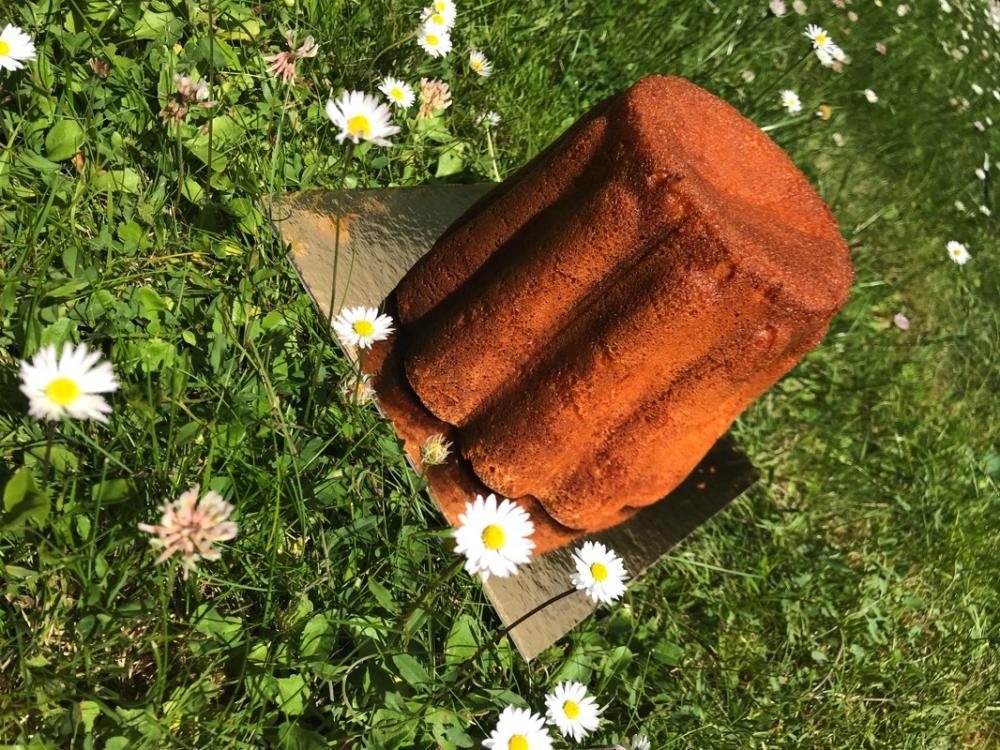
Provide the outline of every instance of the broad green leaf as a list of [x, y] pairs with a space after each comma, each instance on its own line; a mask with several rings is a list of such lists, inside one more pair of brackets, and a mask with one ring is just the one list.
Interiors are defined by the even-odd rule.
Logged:
[[278, 709], [290, 716], [297, 716], [303, 713], [305, 706], [305, 700], [309, 697], [310, 693], [306, 680], [301, 674], [295, 674], [277, 680], [278, 692]]
[[45, 521], [49, 513], [50, 503], [48, 495], [37, 487], [30, 468], [22, 466], [8, 481], [4, 489], [3, 502], [5, 513], [0, 520], [0, 529], [12, 530], [21, 528], [25, 522], [30, 521], [40, 527]]
[[48, 133], [45, 140], [46, 154], [51, 161], [60, 161], [70, 158], [79, 151], [85, 140], [85, 133], [80, 124], [74, 120], [64, 119], [55, 123]]

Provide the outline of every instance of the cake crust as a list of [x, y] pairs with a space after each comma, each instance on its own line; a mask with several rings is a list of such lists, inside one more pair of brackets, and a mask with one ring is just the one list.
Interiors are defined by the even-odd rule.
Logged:
[[509, 497], [533, 496], [560, 525], [583, 530], [600, 528], [629, 510], [655, 502], [679, 484], [748, 404], [793, 367], [822, 338], [834, 313], [845, 303], [853, 275], [848, 250], [826, 205], [779, 147], [728, 104], [681, 78], [650, 77], [598, 105], [556, 142], [462, 216], [396, 287], [399, 318], [409, 337], [403, 365], [410, 384], [427, 410], [454, 427], [459, 450], [485, 485]]

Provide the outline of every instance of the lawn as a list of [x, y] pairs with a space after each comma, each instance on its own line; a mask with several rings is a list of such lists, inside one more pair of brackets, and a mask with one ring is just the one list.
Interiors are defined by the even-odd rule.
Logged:
[[[980, 0], [796, 2], [779, 15], [764, 1], [463, 0], [445, 58], [427, 55], [414, 39], [421, 3], [383, 0], [12, 0], [0, 6], [0, 27], [13, 23], [34, 38], [38, 57], [20, 70], [0, 70], [0, 487], [5, 488], [0, 544], [0, 743], [39, 748], [478, 748], [508, 703], [544, 711], [544, 696], [565, 678], [584, 682], [606, 710], [590, 746], [646, 735], [654, 748], [994, 748], [1000, 745], [1000, 274], [995, 180], [1000, 107], [1000, 6]], [[735, 105], [783, 146], [831, 205], [852, 251], [857, 283], [823, 343], [740, 418], [733, 431], [763, 475], [751, 490], [563, 640], [526, 665], [504, 636], [477, 580], [453, 569], [448, 530], [385, 421], [343, 393], [352, 371], [295, 276], [265, 212], [264, 195], [290, 190], [488, 181], [510, 175], [596, 102], [651, 72], [685, 76]], [[109, 360], [120, 384], [107, 422], [34, 420], [19, 389], [19, 362], [62, 342], [83, 342]], [[392, 147], [341, 144], [323, 106], [345, 89], [375, 93], [385, 75], [446, 80], [452, 103], [428, 117], [397, 109]], [[157, 523], [157, 508], [197, 483], [232, 502], [239, 533], [186, 578], [174, 558], [161, 565], [139, 523]], [[287, 49], [284, 33], [316, 39], [317, 55], [300, 57], [291, 83], [271, 75], [264, 57]], [[849, 59], [824, 67], [802, 32], [813, 22], [827, 28]], [[206, 82], [201, 99], [182, 99], [173, 76]], [[494, 66], [489, 78], [469, 70], [469, 48], [481, 49]], [[961, 241], [972, 259], [958, 265], [945, 247]], [[802, 111], [788, 112], [780, 96], [797, 91]]]

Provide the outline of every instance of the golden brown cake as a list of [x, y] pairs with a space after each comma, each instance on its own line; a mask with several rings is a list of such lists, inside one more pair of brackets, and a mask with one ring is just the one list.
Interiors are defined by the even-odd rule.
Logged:
[[848, 250], [825, 203], [777, 145], [729, 105], [683, 78], [650, 77], [598, 105], [552, 145], [462, 216], [398, 285], [395, 297], [409, 346], [403, 356], [407, 379], [425, 408], [454, 427], [459, 448], [483, 484], [508, 497], [533, 496], [557, 522], [574, 529], [603, 529], [633, 509], [659, 500], [680, 483], [743, 410], [821, 340], [833, 315], [845, 303], [853, 275]]

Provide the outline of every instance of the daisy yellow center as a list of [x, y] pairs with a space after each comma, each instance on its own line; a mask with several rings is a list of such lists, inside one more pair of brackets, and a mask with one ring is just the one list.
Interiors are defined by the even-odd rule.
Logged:
[[522, 735], [513, 735], [508, 742], [508, 750], [529, 750], [528, 740]]
[[571, 720], [576, 720], [580, 714], [580, 708], [578, 704], [571, 700], [566, 700], [563, 705], [563, 711], [567, 718]]
[[[45, 388], [45, 393], [48, 398], [57, 405], [65, 407], [74, 402], [81, 394], [81, 390], [76, 382], [66, 377], [58, 377], [51, 381]], [[2, 47], [0, 47], [0, 54], [2, 54]]]
[[505, 532], [498, 524], [490, 524], [483, 529], [482, 536], [483, 545], [488, 549], [495, 551], [503, 547], [505, 540]]
[[603, 564], [599, 562], [595, 562], [590, 567], [591, 574], [595, 581], [602, 582], [608, 578], [609, 573], [607, 567]]
[[471, 67], [476, 71], [480, 71], [481, 70], [483, 65], [481, 61], [477, 60], [473, 60], [471, 63]]
[[390, 94], [392, 98], [398, 101], [402, 101], [404, 97], [404, 94], [401, 88], [398, 87], [391, 89]]
[[0, 39], [0, 57], [8, 56], [11, 50], [10, 45], [4, 40]]
[[374, 332], [374, 326], [372, 322], [367, 320], [359, 320], [353, 323], [353, 331], [360, 336], [371, 336]]
[[957, 248], [953, 249], [952, 254], [957, 257], [961, 255], [962, 254], [962, 250], [960, 248]]
[[822, 46], [826, 44], [827, 40], [827, 36], [824, 34], [817, 34], [815, 39], [818, 44]]
[[438, 46], [439, 39], [436, 35], [432, 34], [428, 34], [425, 39], [430, 46], [434, 47]]
[[435, 14], [431, 16], [431, 20], [434, 24], [444, 26], [446, 22], [443, 16], [439, 14]]
[[[371, 133], [371, 124], [368, 118], [363, 114], [358, 114], [348, 120], [347, 125], [348, 132], [352, 137], [356, 137], [360, 136], [366, 138], [370, 137]], [[371, 323], [364, 321], [364, 323], [371, 329]], [[362, 320], [355, 324], [356, 327], [363, 322]]]
[[435, 10], [439, 12], [443, 12], [447, 7], [446, 3], [442, 2], [436, 2], [433, 6]]

